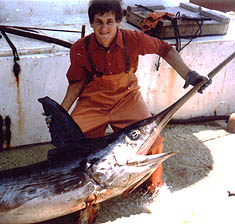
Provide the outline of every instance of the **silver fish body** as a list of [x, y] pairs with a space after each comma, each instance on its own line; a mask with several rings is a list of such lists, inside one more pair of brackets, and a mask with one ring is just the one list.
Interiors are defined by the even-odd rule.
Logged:
[[[1, 175], [0, 200], [0, 224], [23, 224], [40, 222], [75, 212], [86, 207], [90, 195], [95, 195], [96, 199], [95, 203], [98, 203], [121, 194], [123, 192], [142, 180], [153, 172], [162, 161], [175, 153], [168, 153], [150, 156], [134, 155], [130, 155], [125, 164], [122, 159], [120, 164], [116, 153], [121, 153], [117, 150], [116, 152], [107, 152], [102, 155], [97, 155], [99, 159], [94, 163], [92, 162], [98, 158], [94, 155], [90, 156], [84, 162], [82, 159], [72, 160], [73, 164], [61, 162], [54, 164], [47, 161], [36, 165], [40, 166], [29, 166], [30, 171], [25, 175], [18, 176], [12, 175], [5, 176]], [[40, 169], [39, 173], [33, 169]]]

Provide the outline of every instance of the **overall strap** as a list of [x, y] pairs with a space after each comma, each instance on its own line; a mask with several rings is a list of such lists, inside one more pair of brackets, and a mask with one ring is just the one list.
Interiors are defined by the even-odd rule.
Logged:
[[88, 71], [87, 72], [87, 80], [88, 82], [93, 80], [93, 74], [95, 74], [98, 76], [96, 77], [101, 77], [103, 73], [102, 72], [98, 72], [96, 69], [91, 57], [91, 56], [88, 52], [90, 41], [90, 36], [87, 36], [85, 39], [85, 47], [88, 60], [88, 62], [92, 71], [92, 73]]
[[124, 31], [121, 29], [120, 30], [122, 34], [123, 41], [124, 51], [124, 56], [126, 67], [125, 73], [126, 72], [127, 74], [130, 70], [130, 60], [128, 54], [127, 55], [126, 39]]
[[[93, 72], [91, 72], [87, 70], [86, 75], [87, 81], [89, 82], [93, 80], [93, 74], [96, 74], [98, 78], [99, 76], [100, 78], [103, 74], [102, 72], [98, 72], [96, 69], [91, 57], [91, 54], [89, 53], [88, 52], [90, 41], [90, 36], [87, 36], [85, 39], [85, 47], [88, 60], [88, 62], [92, 71]], [[122, 35], [124, 50], [123, 54], [125, 62], [125, 71], [127, 74], [130, 70], [130, 61], [129, 57], [127, 53], [126, 44], [126, 39], [124, 31], [120, 29]]]

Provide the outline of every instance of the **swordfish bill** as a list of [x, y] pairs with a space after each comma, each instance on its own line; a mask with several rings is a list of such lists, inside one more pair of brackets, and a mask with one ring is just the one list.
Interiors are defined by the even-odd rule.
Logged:
[[[154, 155], [146, 155], [146, 152], [150, 147], [156, 137], [171, 118], [186, 101], [197, 92], [204, 83], [203, 81], [193, 88], [174, 104], [159, 114], [132, 124], [123, 129], [118, 132], [99, 138], [95, 138], [91, 139], [85, 138], [81, 130], [68, 113], [56, 102], [48, 97], [40, 98], [39, 101], [43, 107], [45, 115], [51, 116], [51, 121], [49, 129], [51, 136], [51, 141], [55, 147], [48, 151], [47, 159], [38, 163], [30, 165], [7, 170], [0, 171], [0, 224], [24, 224], [35, 223], [55, 218], [75, 212], [85, 208], [91, 204], [96, 204], [122, 194], [137, 186], [148, 178], [162, 162], [177, 152], [170, 152]], [[218, 72], [220, 67], [214, 74]]]
[[[159, 122], [149, 138], [148, 139], [139, 149], [137, 153], [139, 154], [143, 154], [147, 153], [147, 152], [151, 146], [156, 140], [160, 133], [167, 124], [169, 121], [177, 112], [191, 97], [195, 95], [198, 91], [207, 81], [203, 80], [195, 86], [190, 90], [183, 96], [173, 104], [157, 115], [155, 115], [159, 117]], [[235, 56], [235, 52], [234, 52], [229, 56], [212, 70], [207, 76], [211, 79], [222, 69], [232, 60], [233, 60]]]

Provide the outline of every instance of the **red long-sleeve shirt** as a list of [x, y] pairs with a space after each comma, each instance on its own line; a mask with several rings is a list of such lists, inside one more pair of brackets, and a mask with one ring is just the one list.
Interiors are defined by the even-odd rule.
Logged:
[[[90, 39], [88, 51], [90, 54], [95, 68], [104, 75], [108, 75], [117, 74], [124, 72], [126, 68], [126, 64], [124, 54], [123, 36], [119, 29], [116, 37], [111, 45], [108, 49], [101, 46], [97, 41], [95, 37], [94, 33], [90, 34]], [[166, 42], [150, 36], [138, 31], [123, 30], [125, 36], [126, 42], [126, 48], [127, 54], [130, 60], [130, 68], [134, 68], [134, 73], [137, 69], [138, 63], [138, 56], [148, 54], [157, 54], [163, 57], [168, 53], [171, 48], [171, 46]], [[88, 59], [86, 51], [85, 42], [85, 37], [77, 41], [73, 44], [70, 52], [70, 56], [71, 64], [67, 72], [67, 76], [69, 83], [75, 82], [83, 79], [86, 74], [86, 69], [92, 73]]]

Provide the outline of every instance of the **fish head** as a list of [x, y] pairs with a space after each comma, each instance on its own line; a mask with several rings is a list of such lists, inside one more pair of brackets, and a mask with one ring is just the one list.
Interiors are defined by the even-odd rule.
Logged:
[[97, 161], [89, 167], [88, 171], [88, 175], [99, 185], [104, 189], [108, 189], [116, 192], [117, 195], [135, 185], [146, 180], [164, 160], [176, 154], [176, 152], [170, 152], [153, 155], [141, 155], [130, 153], [129, 154], [119, 151], [119, 153], [113, 153], [108, 155]]
[[107, 146], [105, 150], [108, 153], [100, 159], [96, 160], [88, 169], [89, 176], [97, 183], [104, 188], [118, 191], [117, 195], [118, 194], [139, 183], [148, 178], [164, 160], [175, 154], [175, 152], [170, 152], [161, 154], [153, 155], [139, 155], [138, 152], [141, 147], [147, 142], [154, 132], [157, 125], [157, 120], [152, 118], [144, 120], [126, 128], [122, 132], [116, 140]]

